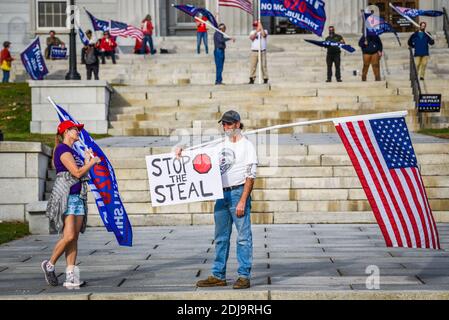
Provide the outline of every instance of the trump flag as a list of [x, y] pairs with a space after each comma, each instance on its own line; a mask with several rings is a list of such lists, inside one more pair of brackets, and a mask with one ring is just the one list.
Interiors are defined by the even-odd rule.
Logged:
[[406, 113], [402, 112], [396, 115], [388, 114], [342, 118], [334, 120], [334, 124], [354, 167], [388, 247], [424, 248], [433, 249], [440, 249], [438, 233], [419, 168], [416, 156], [404, 117]]
[[[119, 244], [123, 246], [132, 246], [133, 233], [131, 224], [129, 220], [119, 194], [117, 181], [115, 175], [114, 170], [110, 162], [104, 153], [85, 129], [82, 129], [79, 136], [80, 142], [74, 143], [74, 149], [84, 161], [84, 153], [85, 147], [92, 149], [94, 155], [100, 158], [101, 162], [90, 169], [89, 174], [90, 177], [89, 186], [95, 198], [96, 204], [102, 220], [108, 232], [113, 232]], [[77, 124], [79, 123], [67, 112], [59, 105], [53, 104], [57, 112], [60, 121], [70, 120]]]

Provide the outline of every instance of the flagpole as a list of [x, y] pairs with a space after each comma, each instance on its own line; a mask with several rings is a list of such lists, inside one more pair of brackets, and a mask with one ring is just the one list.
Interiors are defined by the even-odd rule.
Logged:
[[[262, 84], [262, 44], [261, 46], [262, 40], [262, 36], [263, 30], [261, 30], [258, 37], [259, 39], [259, 48], [258, 57], [259, 73], [259, 84]], [[259, 25], [262, 25], [261, 20], [261, 0], [258, 0], [258, 19]]]
[[219, 1], [221, 0], [216, 0], [216, 19], [218, 23], [220, 23], [219, 20], [220, 12], [219, 14], [220, 8], [219, 10], [220, 6]]
[[209, 26], [209, 27], [222, 34], [226, 37], [232, 39], [232, 37], [231, 37], [227, 34], [223, 32], [217, 28], [215, 27], [207, 21], [204, 21], [199, 18], [195, 16], [195, 20], [196, 20]]
[[[64, 117], [63, 116], [58, 109], [57, 105], [55, 103], [52, 99], [52, 98], [48, 96], [47, 98], [49, 101], [53, 106], [58, 114], [62, 117]], [[90, 155], [93, 159], [95, 157], [90, 151], [89, 149], [84, 142], [80, 139], [79, 141], [83, 146], [85, 149]]]
[[[242, 133], [243, 136], [256, 134], [262, 132], [298, 126], [302, 126], [332, 122], [339, 123], [351, 121], [364, 121], [374, 119], [379, 119], [395, 117], [403, 117], [407, 115], [409, 111], [395, 111], [397, 112], [392, 112], [372, 114], [362, 115], [358, 116], [340, 117], [323, 119], [317, 120], [305, 121], [287, 124], [273, 126], [254, 130]], [[218, 143], [222, 141], [224, 137], [218, 139], [187, 148], [186, 151], [188, 151], [203, 147], [212, 144]]]
[[[420, 25], [417, 23], [412, 19], [406, 15], [404, 15], [391, 3], [389, 3], [389, 6], [400, 15], [406, 19], [417, 27], [420, 28]], [[433, 41], [434, 39], [426, 30], [425, 32]]]

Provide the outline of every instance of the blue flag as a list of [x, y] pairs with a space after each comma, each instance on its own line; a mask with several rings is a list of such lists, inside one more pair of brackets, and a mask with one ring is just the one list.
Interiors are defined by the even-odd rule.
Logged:
[[42, 53], [39, 38], [38, 36], [21, 54], [21, 59], [24, 66], [27, 72], [33, 80], [43, 80], [44, 76], [48, 74], [48, 70], [45, 63]]
[[438, 17], [444, 14], [443, 11], [432, 10], [428, 10], [414, 9], [402, 7], [395, 6], [397, 12], [404, 16], [409, 16], [407, 17], [414, 18], [420, 16]]
[[[119, 194], [117, 181], [115, 175], [114, 170], [110, 162], [104, 153], [84, 128], [80, 133], [80, 142], [74, 143], [74, 149], [84, 161], [84, 153], [85, 147], [92, 149], [94, 155], [100, 158], [101, 162], [90, 169], [89, 174], [90, 178], [89, 185], [91, 190], [94, 195], [101, 218], [108, 232], [113, 232], [119, 244], [123, 246], [132, 246], [133, 233], [131, 224], [129, 220]], [[56, 111], [61, 122], [66, 120], [70, 120], [77, 124], [79, 123], [67, 112], [60, 106], [55, 104]]]
[[86, 35], [80, 27], [78, 30], [79, 31], [79, 35], [80, 39], [84, 46], [85, 46], [89, 45], [89, 40]]
[[206, 17], [211, 24], [216, 28], [218, 28], [218, 24], [213, 14], [204, 8], [198, 8], [192, 5], [174, 5], [175, 8], [187, 14], [192, 17], [194, 17], [199, 14]]
[[384, 19], [371, 13], [365, 13], [365, 26], [367, 31], [367, 35], [381, 35], [381, 34], [390, 32], [394, 33], [397, 40], [401, 47], [401, 43], [398, 35], [396, 31], [391, 24], [387, 23]]
[[90, 18], [91, 22], [92, 22], [93, 28], [96, 31], [108, 31], [109, 29], [109, 22], [107, 21], [98, 19], [85, 9], [86, 12]]
[[326, 21], [325, 3], [321, 0], [261, 0], [261, 15], [266, 16], [286, 17], [290, 22], [299, 27], [310, 31], [319, 36], [323, 36], [322, 35]]
[[337, 42], [329, 41], [320, 41], [314, 40], [304, 39], [305, 41], [318, 46], [323, 47], [338, 47], [352, 53], [356, 51], [356, 49], [349, 45]]
[[67, 48], [56, 47], [52, 47], [51, 49], [50, 56], [51, 58], [56, 59], [66, 59], [67, 57]]

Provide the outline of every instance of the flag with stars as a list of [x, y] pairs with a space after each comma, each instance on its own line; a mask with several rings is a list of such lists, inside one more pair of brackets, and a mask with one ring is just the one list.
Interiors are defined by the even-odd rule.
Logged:
[[334, 121], [338, 133], [349, 155], [385, 240], [387, 247], [394, 247], [440, 249], [438, 233], [426, 193], [404, 116], [392, 117], [390, 112], [390, 117], [368, 116], [343, 118]]

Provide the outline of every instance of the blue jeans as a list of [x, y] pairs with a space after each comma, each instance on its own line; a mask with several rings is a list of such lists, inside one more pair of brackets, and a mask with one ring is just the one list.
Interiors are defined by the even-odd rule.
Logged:
[[208, 37], [207, 32], [197, 32], [197, 53], [200, 54], [200, 51], [201, 41], [203, 41], [205, 47], [205, 51], [207, 55], [208, 53]]
[[217, 84], [221, 84], [223, 80], [222, 78], [222, 74], [224, 65], [225, 57], [225, 53], [224, 49], [215, 49], [214, 51], [214, 55], [216, 67], [216, 79], [215, 83]]
[[140, 50], [141, 55], [142, 54], [145, 54], [147, 42], [150, 48], [150, 52], [151, 54], [155, 54], [156, 52], [156, 50], [154, 49], [152, 37], [151, 35], [145, 35], [143, 39], [142, 46]]
[[2, 83], [8, 83], [9, 81], [10, 75], [10, 71], [1, 70], [3, 71], [3, 76]]
[[214, 210], [215, 230], [215, 260], [212, 269], [213, 276], [222, 280], [226, 279], [226, 267], [230, 246], [230, 239], [232, 231], [232, 224], [234, 223], [238, 232], [236, 246], [238, 265], [239, 263], [238, 273], [239, 277], [249, 279], [251, 274], [253, 250], [250, 213], [251, 207], [251, 197], [247, 199], [244, 216], [240, 218], [236, 216], [236, 207], [240, 199], [243, 192], [243, 185], [242, 187], [229, 191], [224, 191], [224, 198], [216, 201]]

